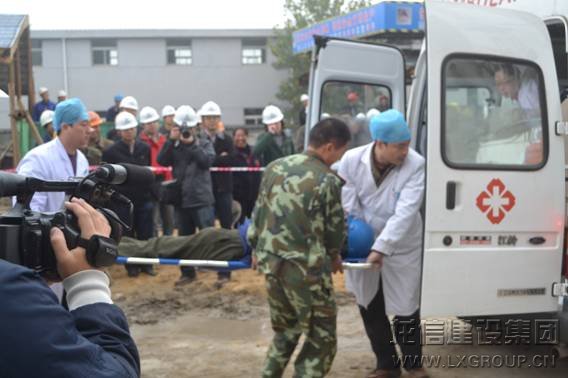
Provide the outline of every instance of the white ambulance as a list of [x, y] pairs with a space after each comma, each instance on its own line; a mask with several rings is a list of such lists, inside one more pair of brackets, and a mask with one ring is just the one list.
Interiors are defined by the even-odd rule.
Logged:
[[[405, 59], [396, 47], [317, 36], [312, 56], [308, 124], [312, 126], [325, 114], [345, 119], [351, 127], [355, 146], [369, 141], [363, 116], [372, 108], [391, 107], [406, 113], [413, 133], [412, 147], [426, 158], [426, 193], [424, 203], [424, 242], [421, 305], [422, 317], [547, 313], [557, 313], [565, 324], [560, 326], [563, 341], [568, 341], [568, 314], [559, 307], [559, 298], [567, 294], [566, 278], [568, 274], [564, 244], [566, 208], [565, 193], [565, 135], [568, 129], [562, 118], [559, 81], [567, 77], [568, 2], [552, 1], [546, 5], [544, 1], [457, 0], [444, 2], [427, 1], [425, 5], [425, 43], [416, 65], [412, 87], [407, 97], [405, 86]], [[539, 15], [490, 5], [523, 6], [538, 3]]]

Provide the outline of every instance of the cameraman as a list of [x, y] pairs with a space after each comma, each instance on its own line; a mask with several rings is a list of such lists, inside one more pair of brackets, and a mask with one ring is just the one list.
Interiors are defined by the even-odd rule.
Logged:
[[[29, 269], [0, 260], [0, 302], [2, 306], [0, 313], [0, 377], [138, 377], [140, 373], [140, 363], [137, 348], [129, 332], [127, 321], [122, 311], [112, 303], [108, 276], [88, 264], [84, 248], [67, 249], [65, 238], [61, 230], [53, 228], [51, 232], [51, 241], [57, 261], [57, 268], [67, 292], [69, 312], [59, 305], [56, 297], [37, 273]], [[83, 200], [74, 199], [64, 206], [77, 216], [82, 238], [89, 239], [94, 235], [109, 236], [111, 229], [104, 216]]]
[[[189, 105], [183, 105], [177, 109], [174, 118], [174, 125], [169, 135], [169, 139], [164, 145], [157, 157], [157, 161], [160, 165], [173, 167], [173, 175], [179, 183], [180, 203], [176, 209], [178, 219], [179, 235], [182, 236], [194, 234], [197, 228], [202, 229], [214, 226], [214, 199], [211, 176], [209, 170], [215, 159], [215, 152], [211, 141], [205, 136], [199, 133], [197, 126], [198, 120], [195, 111]], [[182, 275], [176, 285], [191, 283], [196, 277], [195, 269], [191, 267], [181, 267]]]

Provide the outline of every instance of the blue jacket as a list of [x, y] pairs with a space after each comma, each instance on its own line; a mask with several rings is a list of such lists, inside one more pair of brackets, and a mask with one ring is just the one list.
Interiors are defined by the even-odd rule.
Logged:
[[37, 103], [36, 103], [33, 108], [32, 117], [35, 122], [39, 122], [40, 118], [41, 115], [44, 110], [55, 110], [56, 104], [50, 101], [47, 102], [41, 101]]
[[140, 364], [138, 352], [134, 342], [129, 333], [127, 321], [122, 311], [114, 304], [98, 303], [82, 306], [70, 312], [57, 303], [57, 298], [38, 274], [29, 269], [0, 260], [0, 378], [41, 377], [45, 378], [100, 377], [116, 378], [121, 377], [140, 377]]

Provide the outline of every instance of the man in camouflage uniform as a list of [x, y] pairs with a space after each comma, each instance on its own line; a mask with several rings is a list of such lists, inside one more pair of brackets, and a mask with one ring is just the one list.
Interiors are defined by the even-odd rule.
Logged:
[[336, 328], [336, 307], [331, 274], [341, 270], [341, 258], [339, 254], [344, 242], [346, 231], [344, 215], [341, 204], [341, 193], [342, 181], [329, 167], [343, 155], [350, 139], [349, 129], [342, 121], [330, 118], [318, 123], [310, 132], [308, 148], [305, 153], [282, 158], [268, 165], [264, 173], [252, 219], [247, 235], [253, 250], [253, 263], [265, 275], [272, 326], [275, 334], [267, 355], [262, 377], [281, 377], [302, 333], [306, 336], [303, 347], [295, 362], [295, 377], [323, 377], [329, 372], [337, 349]]

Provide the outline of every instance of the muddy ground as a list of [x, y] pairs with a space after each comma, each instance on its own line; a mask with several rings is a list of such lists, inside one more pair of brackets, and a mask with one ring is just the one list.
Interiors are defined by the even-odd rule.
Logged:
[[[179, 268], [160, 266], [157, 277], [142, 275], [137, 278], [128, 278], [123, 268], [116, 266], [111, 269], [113, 298], [126, 314], [141, 355], [142, 365], [142, 376], [146, 378], [181, 377], [259, 377], [264, 356], [272, 336], [262, 276], [251, 270], [234, 272], [232, 281], [220, 289], [215, 288], [216, 274], [212, 272], [198, 272], [199, 280], [184, 287], [173, 287], [179, 275]], [[517, 355], [527, 356], [529, 361], [520, 368], [502, 368], [443, 367], [428, 369], [432, 377], [568, 377], [568, 360], [547, 359], [549, 367], [543, 368], [528, 367], [534, 354], [550, 356], [551, 351], [548, 347], [494, 346], [446, 346], [426, 346], [423, 353], [434, 356], [441, 355], [441, 365], [457, 365], [460, 356], [496, 355], [510, 356]], [[364, 331], [354, 299], [344, 289], [342, 275], [335, 279], [339, 308], [338, 329], [339, 341], [338, 352], [329, 377], [363, 377], [374, 367], [374, 358]], [[285, 377], [292, 377], [292, 368], [288, 367]]]

